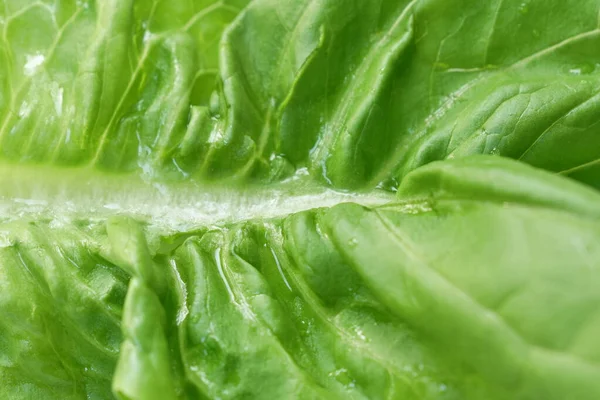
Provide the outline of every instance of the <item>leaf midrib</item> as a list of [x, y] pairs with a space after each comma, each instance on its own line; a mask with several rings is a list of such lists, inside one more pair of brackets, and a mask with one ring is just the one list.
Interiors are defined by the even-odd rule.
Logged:
[[209, 183], [190, 180], [182, 182], [147, 182], [135, 173], [104, 173], [87, 167], [75, 168], [47, 166], [0, 164], [0, 221], [8, 221], [28, 216], [65, 222], [83, 219], [90, 220], [103, 220], [114, 214], [126, 214], [167, 229], [182, 231], [196, 227], [258, 219], [279, 217], [310, 209], [333, 206], [341, 203], [353, 202], [367, 206], [383, 205], [394, 200], [394, 194], [382, 191], [355, 193], [334, 190], [309, 181], [309, 177], [299, 176], [283, 182], [260, 185], [243, 184], [234, 182]]

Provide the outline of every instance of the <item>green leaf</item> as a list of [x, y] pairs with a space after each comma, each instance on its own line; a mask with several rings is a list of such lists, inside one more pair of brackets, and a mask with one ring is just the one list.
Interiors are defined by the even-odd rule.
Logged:
[[[349, 203], [291, 214], [282, 218], [256, 218], [191, 232], [173, 242], [172, 235], [147, 220], [144, 234], [140, 225], [120, 216], [105, 223], [81, 222], [56, 229], [56, 219], [40, 223], [8, 222], [4, 225], [2, 271], [6, 288], [1, 297], [4, 318], [3, 391], [8, 397], [31, 396], [42, 393], [59, 398], [105, 397], [111, 385], [118, 398], [304, 398], [533, 399], [596, 398], [599, 394], [600, 359], [598, 314], [600, 194], [580, 185], [512, 161], [485, 156], [428, 165], [407, 176], [400, 188], [398, 200], [372, 208]], [[56, 365], [52, 374], [26, 365]], [[19, 336], [28, 338], [29, 346], [17, 345]], [[23, 289], [35, 295], [24, 298]]]
[[253, 399], [592, 400], [600, 398], [600, 196], [599, 87], [600, 3], [596, 0], [371, 0], [196, 0], [0, 0], [0, 399]]
[[294, 1], [257, 0], [248, 5], [245, 0], [120, 2], [60, 1], [56, 7], [42, 2], [17, 2], [3, 0], [2, 84], [0, 88], [0, 154], [7, 160], [68, 165], [94, 165], [103, 169], [136, 171], [157, 180], [185, 179], [190, 177], [281, 180], [306, 169], [310, 174], [339, 187], [394, 187], [412, 169], [432, 161], [481, 153], [507, 156], [598, 186], [598, 54], [600, 4], [595, 0], [530, 2], [458, 0]]
[[[275, 1], [255, 1], [227, 32], [224, 38], [222, 50], [221, 77], [223, 81], [223, 101], [228, 104], [227, 123], [223, 130], [225, 142], [234, 142], [237, 134], [240, 145], [251, 154], [239, 173], [244, 174], [258, 162], [266, 163], [274, 157], [282, 156], [297, 167], [305, 165], [342, 185], [355, 176], [344, 177], [351, 171], [361, 177], [369, 166], [353, 157], [362, 146], [364, 132], [381, 130], [382, 126], [374, 106], [384, 93], [394, 66], [413, 39], [412, 4], [406, 5], [402, 2], [379, 0], [374, 2], [304, 1], [287, 4]], [[254, 40], [244, 46], [239, 45], [248, 38], [262, 38], [270, 40]]]
[[147, 176], [164, 175], [187, 176], [187, 165], [178, 165], [188, 160], [183, 156], [199, 149], [195, 137], [206, 131], [200, 122], [206, 119], [211, 92], [216, 85], [218, 44], [222, 31], [245, 4], [246, 0], [184, 2], [115, 0], [95, 2], [91, 0], [48, 2], [3, 0], [1, 4], [3, 37], [0, 60], [2, 67], [0, 93], [0, 155], [12, 161], [67, 165], [91, 165], [110, 170], [142, 170]]
[[498, 1], [484, 2], [459, 0], [419, 2], [415, 12], [415, 36], [422, 39], [415, 41], [414, 55], [403, 68], [396, 85], [403, 88], [387, 114], [396, 119], [389, 125], [398, 131], [410, 133], [399, 140], [400, 144], [374, 181], [393, 175], [398, 180], [418, 166], [432, 161], [474, 154], [494, 154], [519, 159], [535, 166], [566, 174], [597, 187], [598, 131], [598, 56], [595, 50], [600, 42], [598, 18], [600, 5], [597, 1], [570, 2], [558, 1]]
[[[597, 193], [578, 187], [567, 196], [554, 198], [545, 195], [561, 186], [550, 187], [560, 179], [508, 163], [482, 158], [461, 162], [433, 165], [409, 175], [399, 191], [414, 198], [407, 203], [370, 210], [354, 205], [339, 206], [325, 213], [324, 221], [332, 240], [378, 298], [395, 314], [422, 334], [424, 339], [440, 352], [482, 378], [492, 393], [500, 394], [502, 398], [595, 398], [600, 394], [598, 349], [592, 338], [598, 334], [598, 251], [598, 220], [600, 213]], [[505, 195], [505, 185], [515, 188], [518, 193]], [[592, 207], [580, 210], [577, 204], [583, 200]], [[526, 176], [529, 180], [529, 190], [519, 185]], [[491, 178], [486, 185], [479, 178], [484, 176]]]
[[59, 399], [110, 398], [110, 386], [122, 339], [120, 328], [128, 277], [121, 269], [106, 259], [99, 244], [103, 227], [93, 224], [60, 226], [59, 222], [50, 223], [24, 217], [21, 221], [2, 224], [0, 254], [0, 313], [2, 317], [0, 324], [0, 397], [14, 399], [38, 398]]
[[596, 50], [600, 42], [598, 18], [600, 7], [597, 1], [506, 2], [501, 0], [482, 3], [476, 0], [343, 2], [322, 0], [294, 2], [294, 6], [274, 1], [255, 1], [224, 35], [221, 64], [222, 100], [227, 106], [227, 118], [223, 126], [224, 142], [231, 142], [245, 157], [241, 173], [245, 173], [256, 161], [266, 167], [273, 158], [283, 157], [297, 168], [307, 166], [310, 171], [336, 186], [351, 187], [397, 186], [396, 182], [413, 169], [428, 162], [474, 154], [495, 154], [522, 160], [533, 165], [569, 175], [594, 186], [598, 186], [598, 109], [599, 59]]

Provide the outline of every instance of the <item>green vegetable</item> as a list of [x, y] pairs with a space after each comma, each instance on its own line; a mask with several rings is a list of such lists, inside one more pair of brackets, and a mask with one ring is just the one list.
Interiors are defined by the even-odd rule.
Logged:
[[269, 399], [594, 400], [600, 398], [600, 3], [596, 0], [311, 0], [54, 0], [0, 0], [0, 399]]

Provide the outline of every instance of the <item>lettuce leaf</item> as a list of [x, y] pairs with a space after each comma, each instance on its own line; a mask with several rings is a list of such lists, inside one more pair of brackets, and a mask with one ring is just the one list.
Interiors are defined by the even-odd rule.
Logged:
[[0, 0], [0, 399], [429, 399], [433, 400], [600, 399], [600, 249], [600, 94], [600, 3], [595, 0], [478, 1], [474, 0], [172, 0]]

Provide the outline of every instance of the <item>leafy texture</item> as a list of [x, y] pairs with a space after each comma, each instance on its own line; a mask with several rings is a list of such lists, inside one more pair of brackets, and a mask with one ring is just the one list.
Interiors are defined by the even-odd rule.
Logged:
[[124, 170], [141, 167], [150, 175], [155, 167], [166, 173], [172, 170], [179, 171], [177, 161], [207, 141], [195, 137], [205, 132], [202, 122], [209, 118], [207, 108], [217, 69], [218, 44], [223, 28], [245, 5], [244, 1], [210, 1], [184, 2], [115, 0], [107, 1], [68, 1], [52, 2], [7, 0], [3, 2], [2, 89], [2, 126], [0, 130], [1, 152], [6, 159], [72, 165], [94, 165], [105, 169]]
[[115, 367], [122, 338], [120, 325], [123, 313], [123, 303], [127, 290], [128, 276], [118, 267], [103, 257], [95, 237], [97, 229], [93, 226], [58, 228], [45, 222], [24, 220], [17, 223], [3, 224], [0, 269], [1, 284], [0, 309], [2, 320], [0, 327], [0, 376], [2, 381], [0, 396], [9, 399], [42, 398], [53, 399], [76, 398], [109, 398], [112, 375]]
[[53, 4], [4, 0], [3, 28], [0, 148], [6, 159], [75, 165], [93, 165], [112, 170], [142, 170], [150, 178], [165, 179], [185, 178], [191, 175], [243, 179], [251, 176], [278, 180], [304, 168], [336, 186], [372, 188], [382, 183], [393, 189], [402, 177], [416, 167], [435, 160], [484, 153], [503, 155], [568, 175], [592, 185], [598, 186], [598, 59], [600, 6], [596, 0], [576, 1], [414, 1], [382, 0], [362, 2], [328, 0], [288, 2], [261, 0], [250, 3], [221, 37], [225, 25], [246, 5], [244, 0], [187, 2], [148, 1], [68, 2]]
[[599, 84], [600, 4], [597, 0], [412, 0], [205, 0], [0, 1], [0, 399], [269, 399], [592, 400], [600, 398], [600, 164]]
[[[117, 356], [118, 362], [112, 382], [113, 392], [122, 398], [243, 398], [477, 398], [596, 398], [600, 393], [598, 336], [600, 233], [600, 195], [581, 186], [511, 162], [483, 157], [430, 165], [409, 175], [399, 189], [399, 201], [373, 209], [350, 204], [294, 214], [289, 217], [231, 224], [190, 234], [173, 252], [151, 251], [138, 224], [129, 219], [111, 219], [106, 228], [83, 226], [75, 234], [60, 229], [47, 238], [48, 227], [43, 222], [22, 230], [8, 225], [3, 253], [3, 311], [21, 318], [4, 319], [5, 340], [25, 336], [29, 346], [6, 343], [4, 392], [6, 396], [34, 395], [50, 384], [57, 398], [106, 397]], [[37, 295], [28, 301], [13, 291], [26, 289]], [[49, 372], [36, 365], [40, 361], [61, 366]]]

